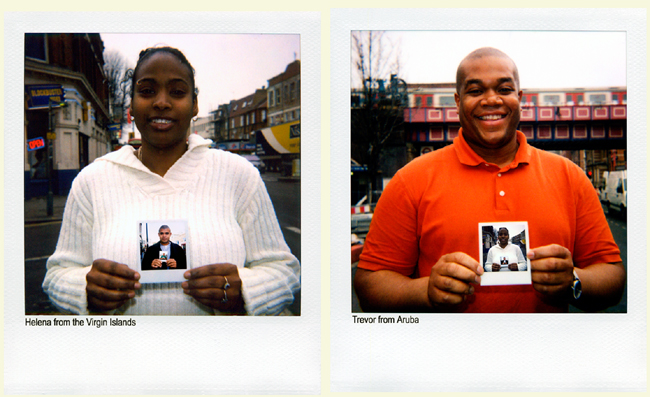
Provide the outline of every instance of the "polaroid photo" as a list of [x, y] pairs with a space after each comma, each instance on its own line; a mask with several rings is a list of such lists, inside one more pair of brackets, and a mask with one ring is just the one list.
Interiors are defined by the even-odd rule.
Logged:
[[185, 281], [183, 274], [190, 268], [187, 237], [188, 233], [187, 220], [143, 220], [137, 222], [137, 227], [139, 239], [138, 260], [139, 265], [138, 269], [141, 275], [140, 282], [145, 283], [180, 282]]
[[485, 271], [481, 278], [481, 286], [528, 284], [532, 284], [531, 275], [531, 264], [526, 255], [529, 249], [528, 238], [529, 233], [527, 222], [492, 222], [488, 223], [479, 223], [479, 254], [480, 262]]

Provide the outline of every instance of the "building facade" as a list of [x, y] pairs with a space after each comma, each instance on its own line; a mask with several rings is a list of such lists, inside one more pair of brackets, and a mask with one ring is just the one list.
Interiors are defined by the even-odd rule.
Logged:
[[[53, 193], [63, 195], [68, 193], [73, 179], [83, 167], [111, 150], [111, 137], [107, 127], [110, 122], [108, 102], [108, 88], [103, 71], [103, 43], [99, 34], [73, 33], [27, 33], [25, 37], [25, 105], [24, 109], [25, 163], [25, 198], [46, 195], [51, 177]], [[45, 145], [39, 148], [33, 147], [27, 143], [42, 141]]]
[[265, 127], [267, 123], [267, 91], [264, 86], [246, 97], [236, 100], [230, 102], [230, 112], [229, 116], [230, 124], [230, 140], [238, 140], [243, 142], [247, 142], [251, 141], [251, 136], [254, 140], [254, 131], [261, 128]]
[[288, 65], [284, 72], [268, 80], [269, 85], [268, 92], [268, 108], [269, 126], [273, 126], [286, 123], [293, 121], [300, 120], [300, 61], [296, 60]]
[[204, 138], [208, 139], [215, 140], [215, 131], [214, 114], [212, 113], [207, 117], [202, 117], [192, 121], [191, 128], [191, 133], [197, 134]]
[[269, 169], [280, 172], [286, 176], [300, 176], [300, 141], [301, 97], [300, 60], [296, 60], [286, 66], [284, 72], [269, 79], [267, 92], [268, 124], [265, 128], [256, 131], [256, 153], [267, 165]]

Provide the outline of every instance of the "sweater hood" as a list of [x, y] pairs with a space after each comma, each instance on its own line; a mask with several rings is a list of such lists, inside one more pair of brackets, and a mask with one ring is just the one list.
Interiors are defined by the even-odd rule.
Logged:
[[200, 176], [199, 169], [203, 159], [210, 149], [211, 140], [203, 138], [196, 134], [191, 134], [188, 139], [188, 149], [169, 169], [163, 177], [150, 171], [135, 155], [135, 149], [128, 145], [97, 159], [91, 166], [100, 166], [103, 164], [112, 164], [123, 168], [128, 172], [132, 172], [138, 174], [139, 186], [143, 192], [149, 195], [159, 195], [172, 194], [176, 191], [182, 190], [196, 181]]
[[[95, 160], [97, 162], [106, 161], [125, 166], [145, 171], [150, 172], [134, 154], [136, 150], [131, 145], [126, 145], [116, 151], [111, 152]], [[188, 150], [177, 162], [186, 157], [195, 157], [195, 155], [199, 154], [210, 148], [212, 140], [203, 138], [197, 134], [191, 134], [188, 138]], [[175, 163], [170, 169], [176, 167]]]

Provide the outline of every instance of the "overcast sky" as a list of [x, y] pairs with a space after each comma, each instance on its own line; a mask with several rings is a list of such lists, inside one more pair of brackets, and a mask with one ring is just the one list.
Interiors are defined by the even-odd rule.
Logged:
[[268, 86], [267, 80], [283, 72], [288, 64], [300, 58], [300, 35], [262, 34], [144, 34], [140, 33], [122, 34], [108, 34], [102, 33], [101, 37], [104, 42], [105, 50], [117, 50], [126, 57], [131, 67], [135, 66], [140, 51], [148, 47], [166, 45], [178, 48], [183, 52], [196, 71], [196, 83], [199, 90], [199, 116], [204, 117], [221, 104], [247, 96], [263, 86]]
[[388, 31], [385, 37], [400, 47], [401, 77], [408, 83], [431, 83], [454, 82], [457, 66], [466, 55], [477, 48], [488, 46], [497, 48], [505, 52], [514, 60], [518, 67], [522, 88], [560, 88], [626, 86], [626, 41], [625, 32], [598, 32], [478, 31]]

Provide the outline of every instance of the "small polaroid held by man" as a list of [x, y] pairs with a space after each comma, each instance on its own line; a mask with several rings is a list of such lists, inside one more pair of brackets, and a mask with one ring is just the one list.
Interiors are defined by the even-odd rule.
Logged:
[[479, 223], [479, 256], [485, 272], [482, 277], [481, 284], [486, 286], [491, 285], [502, 285], [531, 284], [531, 266], [526, 254], [529, 250], [528, 241], [528, 222], [502, 222], [500, 223]]

